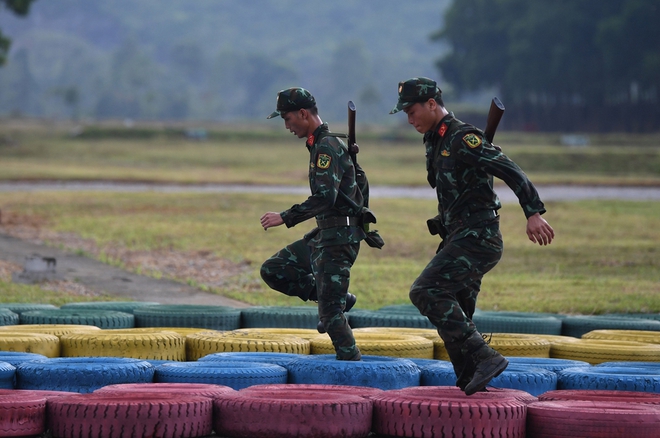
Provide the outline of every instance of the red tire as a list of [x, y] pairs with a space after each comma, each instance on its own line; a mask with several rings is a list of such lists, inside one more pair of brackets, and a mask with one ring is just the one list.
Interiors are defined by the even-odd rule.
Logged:
[[502, 393], [481, 392], [468, 396], [452, 387], [414, 387], [397, 390], [386, 391], [382, 394], [372, 397], [374, 403], [373, 432], [384, 435], [395, 436], [433, 437], [440, 436], [480, 436], [518, 438], [525, 438], [526, 403], [516, 399], [516, 395], [502, 397]]
[[638, 403], [624, 403], [589, 401], [570, 401], [541, 401], [528, 405], [527, 418], [527, 429], [529, 436], [536, 438], [576, 437], [587, 438], [657, 438], [660, 430], [660, 410], [657, 406]]
[[214, 400], [214, 429], [217, 435], [239, 438], [286, 436], [293, 436], [300, 438], [366, 437], [371, 432], [372, 410], [372, 402], [368, 399], [356, 396], [321, 392], [310, 392], [306, 394], [299, 391], [288, 392], [283, 390], [261, 394], [257, 392], [241, 391], [235, 394], [227, 394]]
[[260, 385], [254, 385], [240, 390], [240, 392], [247, 392], [270, 393], [278, 391], [285, 391], [290, 393], [294, 391], [299, 391], [303, 393], [307, 392], [318, 392], [339, 394], [360, 396], [366, 398], [382, 393], [384, 391], [378, 388], [358, 386], [336, 385], [312, 384], [262, 384]]
[[[464, 393], [460, 388], [453, 386], [420, 386], [418, 387], [409, 387], [398, 390], [398, 393], [422, 396], [442, 397], [451, 396], [464, 397]], [[484, 399], [492, 398], [499, 400], [509, 398], [517, 400], [527, 404], [538, 401], [538, 398], [523, 390], [504, 388], [497, 388], [489, 387], [487, 392], [481, 392], [480, 397]]]
[[44, 433], [46, 429], [46, 397], [38, 395], [26, 393], [17, 394], [15, 390], [11, 395], [7, 394], [0, 395], [0, 436], [5, 437], [19, 437], [39, 435]]
[[140, 393], [145, 394], [176, 394], [200, 396], [214, 398], [223, 394], [236, 392], [233, 388], [222, 385], [192, 383], [140, 383], [136, 384], [118, 384], [108, 385], [93, 392], [95, 393], [110, 394]]
[[159, 394], [157, 396], [135, 393], [118, 395], [98, 393], [88, 393], [79, 395], [58, 397], [48, 400], [47, 415], [52, 435], [59, 438], [90, 437], [98, 438], [143, 437], [180, 438], [197, 437], [211, 434], [213, 403], [209, 397]]
[[552, 390], [538, 396], [539, 401], [575, 400], [586, 401], [599, 401], [612, 402], [635, 403], [660, 404], [660, 394], [647, 392], [633, 391], [605, 390]]

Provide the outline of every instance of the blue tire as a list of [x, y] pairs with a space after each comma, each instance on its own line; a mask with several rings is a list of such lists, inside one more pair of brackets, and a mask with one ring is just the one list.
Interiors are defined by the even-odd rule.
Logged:
[[633, 368], [628, 366], [621, 367], [593, 366], [589, 368], [569, 368], [559, 372], [558, 389], [578, 389], [601, 390], [618, 390], [660, 393], [660, 370], [644, 367]]
[[171, 362], [156, 367], [154, 380], [158, 383], [198, 383], [223, 385], [238, 390], [254, 385], [269, 384], [282, 384], [287, 383], [288, 374], [287, 369], [279, 365], [264, 363], [250, 363], [231, 361], [198, 361], [194, 362]]
[[219, 362], [230, 361], [267, 363], [282, 366], [307, 355], [288, 353], [281, 353], [245, 352], [223, 352], [221, 353], [214, 353], [201, 357], [198, 362], [214, 361]]

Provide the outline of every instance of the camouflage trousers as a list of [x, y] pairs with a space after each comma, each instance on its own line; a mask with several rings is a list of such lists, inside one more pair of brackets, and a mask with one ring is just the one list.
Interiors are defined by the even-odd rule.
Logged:
[[478, 226], [460, 230], [443, 241], [436, 254], [412, 285], [409, 295], [412, 302], [419, 310], [422, 315], [426, 316], [437, 329], [439, 334], [445, 343], [460, 343], [476, 330], [472, 318], [476, 308], [476, 303], [483, 276], [499, 262], [504, 248], [498, 219], [476, 225]]
[[285, 247], [263, 263], [260, 271], [262, 278], [271, 288], [290, 296], [297, 296], [304, 301], [313, 300], [318, 302], [319, 317], [332, 341], [338, 360], [350, 360], [359, 354], [351, 328], [343, 312], [345, 307], [350, 277], [350, 271], [359, 253], [360, 244], [335, 245], [315, 248], [308, 246], [305, 240], [301, 239]]

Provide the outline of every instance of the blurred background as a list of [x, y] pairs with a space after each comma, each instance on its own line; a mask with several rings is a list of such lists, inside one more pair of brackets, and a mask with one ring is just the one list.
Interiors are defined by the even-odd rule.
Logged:
[[356, 101], [363, 124], [402, 124], [401, 118], [387, 115], [396, 100], [396, 83], [413, 76], [427, 76], [439, 80], [447, 106], [464, 120], [481, 125], [491, 98], [497, 94], [508, 109], [500, 129], [551, 132], [657, 132], [660, 125], [660, 6], [656, 0], [443, 0], [313, 1], [291, 0], [225, 0], [221, 1], [151, 0], [3, 0], [0, 12], [1, 45], [0, 50], [0, 117], [9, 118], [71, 119], [83, 122], [109, 120], [213, 122], [261, 122], [274, 107], [276, 91], [292, 86], [305, 86], [317, 97], [322, 116], [331, 121], [345, 120], [347, 100]]

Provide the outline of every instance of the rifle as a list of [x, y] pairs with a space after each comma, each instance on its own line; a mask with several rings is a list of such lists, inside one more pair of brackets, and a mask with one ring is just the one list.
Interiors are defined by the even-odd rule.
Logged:
[[356, 121], [356, 106], [352, 101], [348, 101], [348, 146], [349, 152], [354, 158], [359, 151], [359, 147], [356, 143], [355, 125]]
[[484, 135], [489, 142], [492, 143], [497, 128], [505, 110], [503, 103], [496, 97], [494, 97], [491, 104], [487, 118], [486, 127], [484, 131]]

